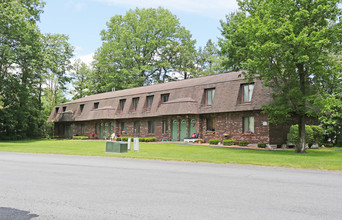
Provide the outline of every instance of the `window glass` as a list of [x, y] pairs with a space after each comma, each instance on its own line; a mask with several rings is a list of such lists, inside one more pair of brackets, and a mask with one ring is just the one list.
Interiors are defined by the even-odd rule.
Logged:
[[84, 104], [81, 104], [80, 107], [80, 112], [83, 112], [84, 106]]
[[150, 111], [152, 107], [153, 100], [153, 96], [147, 96], [147, 110]]
[[132, 132], [136, 133], [140, 133], [140, 121], [135, 121], [134, 124], [134, 131]]
[[94, 109], [98, 109], [99, 105], [99, 102], [95, 102], [94, 105]]
[[243, 120], [243, 132], [250, 132], [254, 133], [254, 117], [244, 117]]
[[127, 99], [121, 99], [120, 102], [120, 110], [123, 111], [124, 109], [125, 104], [126, 100]]
[[126, 122], [121, 122], [121, 131], [122, 133], [126, 133], [127, 132], [126, 127]]
[[214, 98], [215, 93], [215, 89], [207, 89], [205, 90], [206, 98], [206, 105], [212, 105]]
[[243, 88], [243, 102], [251, 102], [254, 88], [254, 84], [247, 84], [249, 85], [244, 85]]
[[139, 102], [139, 98], [137, 97], [138, 98], [133, 98], [132, 102], [133, 104], [133, 111], [136, 111], [137, 109], [138, 104]]
[[168, 121], [167, 120], [163, 120], [162, 123], [162, 132], [165, 134], [169, 133], [168, 132]]
[[164, 104], [164, 102], [168, 102], [169, 98], [169, 94], [162, 94], [161, 96], [161, 100]]
[[207, 132], [215, 132], [216, 128], [216, 123], [215, 118], [210, 118], [212, 117], [206, 119], [207, 127]]
[[148, 121], [148, 133], [154, 133], [154, 121]]

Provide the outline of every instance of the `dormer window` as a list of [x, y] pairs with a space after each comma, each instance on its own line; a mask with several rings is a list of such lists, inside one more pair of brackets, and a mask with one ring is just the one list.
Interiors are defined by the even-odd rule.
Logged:
[[211, 88], [209, 89], [205, 89], [205, 104], [208, 105], [212, 105], [213, 103], [215, 92], [215, 88]]
[[163, 103], [168, 102], [169, 98], [169, 93], [167, 94], [162, 94], [161, 97], [161, 102]]
[[138, 106], [139, 101], [139, 97], [135, 97], [137, 98], [133, 98], [132, 101], [132, 106], [133, 104], [132, 109], [134, 111], [136, 111]]
[[99, 102], [95, 102], [94, 105], [94, 109], [98, 109], [99, 105]]
[[147, 101], [146, 106], [146, 110], [149, 111], [151, 110], [154, 96], [153, 95], [151, 96], [147, 96], [147, 98], [146, 103]]
[[67, 111], [66, 110], [66, 106], [63, 107], [63, 112]]
[[243, 87], [242, 91], [243, 93], [242, 100], [243, 98], [243, 103], [248, 103], [252, 101], [252, 97], [254, 88], [254, 84], [246, 84], [242, 85]]
[[59, 110], [59, 107], [56, 107], [55, 109], [55, 113], [58, 114]]
[[80, 113], [82, 113], [84, 108], [84, 104], [81, 104], [80, 107]]
[[124, 110], [125, 102], [126, 104], [126, 99], [121, 99], [119, 105], [120, 105], [119, 108], [121, 112]]

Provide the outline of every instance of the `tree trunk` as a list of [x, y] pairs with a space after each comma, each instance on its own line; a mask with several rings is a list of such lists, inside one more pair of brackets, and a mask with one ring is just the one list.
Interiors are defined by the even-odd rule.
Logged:
[[299, 111], [298, 126], [299, 142], [296, 146], [296, 152], [299, 153], [305, 153], [305, 144], [306, 140], [305, 135], [305, 119], [306, 99], [305, 80], [305, 72], [303, 64], [298, 64], [297, 66], [298, 68], [300, 88], [302, 97], [301, 103], [299, 105]]
[[299, 153], [305, 153], [305, 122], [305, 117], [306, 116], [302, 115], [300, 117], [299, 115], [298, 126], [299, 142], [296, 146], [296, 152]]

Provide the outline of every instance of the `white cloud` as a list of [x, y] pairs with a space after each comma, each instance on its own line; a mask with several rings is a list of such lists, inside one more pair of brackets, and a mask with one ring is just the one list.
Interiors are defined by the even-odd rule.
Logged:
[[190, 13], [199, 14], [206, 16], [217, 18], [221, 18], [230, 12], [237, 10], [238, 6], [236, 0], [209, 0], [211, 1], [205, 0], [98, 0], [96, 1], [104, 2], [112, 4], [116, 4], [125, 6], [129, 6], [133, 8], [138, 7], [145, 7], [143, 8], [152, 7], [156, 7], [160, 6], [171, 10], [175, 10], [182, 11]]
[[94, 59], [93, 60], [94, 53], [90, 53], [92, 54], [82, 55], [80, 55], [76, 57], [71, 59], [71, 63], [73, 64], [74, 63], [76, 59], [80, 59], [81, 61], [85, 63], [89, 66], [91, 66], [91, 62], [92, 63]]

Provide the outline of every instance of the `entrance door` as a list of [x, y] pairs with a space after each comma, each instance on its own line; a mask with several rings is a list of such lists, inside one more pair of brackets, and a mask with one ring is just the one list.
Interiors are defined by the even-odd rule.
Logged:
[[100, 123], [99, 135], [99, 139], [103, 139], [103, 131], [104, 127], [103, 123]]
[[189, 134], [190, 138], [192, 134], [193, 135], [195, 132], [196, 134], [196, 121], [197, 123], [196, 119], [190, 119], [189, 132]]
[[180, 128], [180, 141], [184, 141], [184, 138], [187, 137], [187, 120], [185, 119], [181, 119]]
[[65, 138], [68, 139], [69, 137], [69, 126], [65, 126]]
[[178, 120], [176, 119], [172, 119], [171, 130], [171, 140], [173, 141], [177, 141], [178, 139]]
[[109, 135], [110, 137], [109, 132], [109, 124], [107, 121], [105, 124], [105, 136], [103, 137], [108, 138]]
[[65, 128], [65, 138], [68, 139], [72, 139], [73, 135], [73, 130], [72, 125], [66, 125]]

